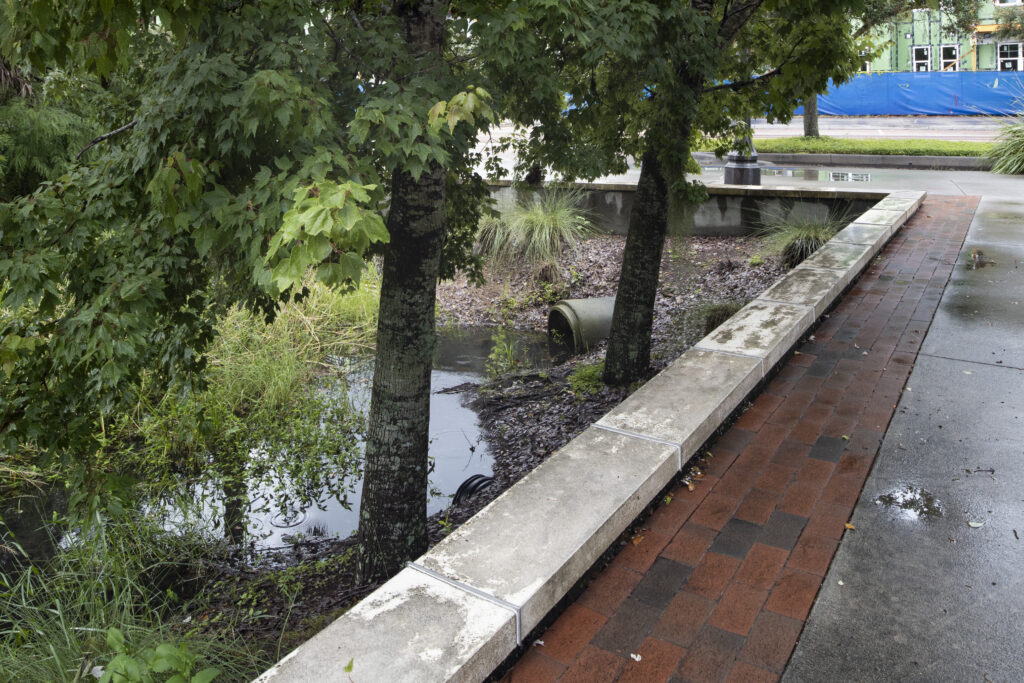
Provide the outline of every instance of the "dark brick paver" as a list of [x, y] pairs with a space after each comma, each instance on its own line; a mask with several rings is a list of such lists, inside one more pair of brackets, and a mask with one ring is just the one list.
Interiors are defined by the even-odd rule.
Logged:
[[693, 492], [681, 487], [645, 521], [645, 527], [611, 562], [506, 675], [505, 681], [776, 681], [784, 669], [843, 534], [956, 259], [979, 200], [975, 197], [929, 197], [834, 309], [788, 360], [747, 409], [710, 449], [715, 456]]

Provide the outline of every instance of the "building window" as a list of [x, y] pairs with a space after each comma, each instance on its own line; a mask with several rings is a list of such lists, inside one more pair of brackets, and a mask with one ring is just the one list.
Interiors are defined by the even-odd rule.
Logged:
[[998, 46], [998, 70], [1003, 71], [1024, 71], [1024, 49], [1022, 49], [1022, 43], [1000, 43]]
[[959, 71], [960, 46], [955, 44], [953, 45], [945, 45], [941, 46], [941, 71]]
[[912, 63], [913, 71], [931, 71], [931, 46], [914, 46], [912, 49]]

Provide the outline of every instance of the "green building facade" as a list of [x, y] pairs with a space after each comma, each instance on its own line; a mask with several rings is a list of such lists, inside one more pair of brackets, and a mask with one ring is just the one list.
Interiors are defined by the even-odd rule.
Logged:
[[904, 19], [876, 29], [872, 34], [880, 54], [864, 64], [864, 71], [1024, 71], [1024, 41], [1017, 39], [998, 41], [992, 35], [998, 26], [994, 17], [996, 7], [1020, 7], [1024, 0], [985, 0], [980, 11], [974, 34], [965, 35], [954, 33], [951, 19], [938, 10], [914, 10]]

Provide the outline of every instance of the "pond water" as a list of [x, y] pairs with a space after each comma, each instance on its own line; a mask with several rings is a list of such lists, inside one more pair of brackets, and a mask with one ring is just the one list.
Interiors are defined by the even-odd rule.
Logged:
[[[473, 474], [491, 475], [493, 462], [488, 444], [481, 434], [478, 414], [465, 404], [463, 392], [446, 392], [452, 388], [467, 383], [480, 383], [486, 379], [488, 360], [497, 343], [502, 356], [515, 359], [518, 367], [545, 367], [554, 364], [545, 334], [527, 331], [500, 331], [496, 328], [460, 328], [443, 330], [439, 334], [431, 382], [429, 444], [429, 457], [433, 460], [427, 513], [432, 514], [446, 508], [459, 485]], [[258, 548], [283, 547], [299, 537], [346, 537], [357, 529], [361, 482], [357, 477], [338, 488], [349, 491], [346, 506], [335, 497], [328, 497], [305, 509], [293, 509], [283, 514], [268, 504], [273, 498], [272, 487], [250, 489], [250, 504], [245, 516], [248, 533]], [[345, 381], [338, 383], [354, 407], [365, 415], [369, 409], [372, 380], [372, 357], [350, 359], [331, 359], [344, 369]], [[223, 505], [201, 490], [198, 497], [205, 500], [203, 515], [212, 520], [223, 516]]]

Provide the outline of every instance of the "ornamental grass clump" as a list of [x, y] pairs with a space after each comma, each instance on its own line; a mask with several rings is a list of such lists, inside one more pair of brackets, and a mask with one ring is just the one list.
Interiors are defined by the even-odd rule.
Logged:
[[1013, 118], [1012, 122], [1005, 124], [990, 150], [985, 156], [994, 160], [992, 171], [1001, 174], [1024, 174], [1024, 111]]
[[766, 252], [777, 257], [785, 268], [793, 268], [815, 252], [828, 241], [849, 222], [847, 217], [831, 211], [823, 218], [800, 215], [791, 215], [787, 216], [775, 215], [768, 217], [759, 232], [764, 239]]
[[588, 214], [580, 208], [584, 192], [574, 189], [550, 189], [537, 193], [530, 193], [518, 201], [498, 218], [488, 217], [482, 222], [478, 243], [482, 252], [498, 263], [524, 262], [539, 269], [558, 262], [564, 250], [576, 250], [582, 241], [595, 232], [595, 228]]

